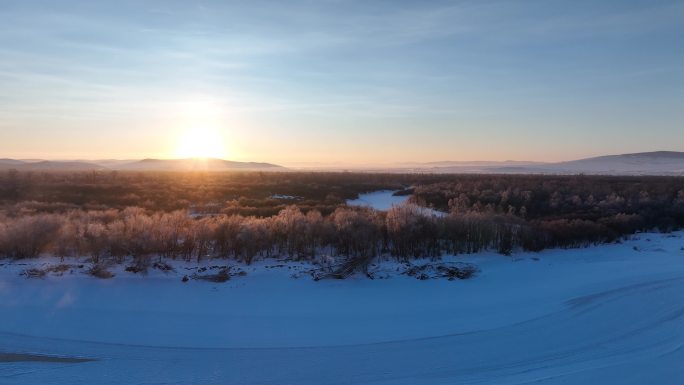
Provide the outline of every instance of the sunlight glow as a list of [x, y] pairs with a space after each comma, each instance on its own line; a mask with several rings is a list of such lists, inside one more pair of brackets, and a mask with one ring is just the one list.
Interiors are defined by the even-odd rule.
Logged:
[[226, 156], [224, 144], [224, 139], [219, 130], [209, 127], [193, 127], [186, 130], [179, 138], [176, 153], [176, 158], [214, 158], [225, 159]]

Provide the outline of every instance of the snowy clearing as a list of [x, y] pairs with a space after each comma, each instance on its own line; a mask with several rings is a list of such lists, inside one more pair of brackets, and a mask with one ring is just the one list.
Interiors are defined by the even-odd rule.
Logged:
[[[360, 275], [344, 280], [292, 279], [292, 275], [311, 267], [302, 263], [267, 261], [241, 267], [247, 274], [222, 283], [193, 280], [180, 282], [185, 269], [197, 269], [198, 265], [175, 263], [175, 273], [152, 269], [147, 277], [118, 270], [114, 279], [102, 280], [77, 272], [31, 280], [18, 274], [29, 267], [44, 264], [46, 259], [29, 264], [0, 262], [0, 356], [34, 355], [95, 360], [81, 363], [6, 360], [0, 363], [0, 383], [8, 384], [450, 384], [680, 384], [684, 369], [684, 232], [672, 234], [644, 234], [623, 243], [580, 249], [522, 253], [507, 257], [491, 253], [444, 258], [448, 262], [470, 262], [481, 268], [477, 276], [468, 280], [422, 279], [391, 273], [399, 267], [395, 262], [384, 262], [375, 267], [377, 272], [387, 271], [388, 278], [371, 280]], [[207, 260], [202, 267], [227, 263]]]

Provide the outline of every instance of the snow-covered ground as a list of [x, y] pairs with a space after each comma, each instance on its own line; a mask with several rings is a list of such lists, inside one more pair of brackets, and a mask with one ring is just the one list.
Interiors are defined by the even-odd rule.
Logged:
[[[0, 362], [0, 384], [483, 384], [681, 384], [684, 377], [684, 257], [684, 233], [642, 235], [632, 241], [583, 249], [546, 251], [537, 254], [519, 253], [510, 258], [491, 253], [445, 258], [449, 261], [465, 261], [477, 264], [482, 272], [468, 280], [421, 280], [396, 274], [387, 279], [371, 280], [360, 275], [341, 281], [291, 277], [310, 267], [304, 264], [267, 261], [240, 267], [248, 274], [220, 284], [202, 281], [181, 282], [180, 277], [196, 265], [175, 263], [176, 272], [166, 273], [153, 269], [146, 278], [120, 270], [113, 279], [101, 280], [83, 274], [76, 268], [60, 277], [49, 275], [42, 279], [28, 279], [18, 274], [29, 266], [0, 261], [0, 353], [28, 353], [96, 359], [87, 363], [43, 362]], [[390, 272], [399, 265], [384, 261], [375, 269]], [[206, 261], [203, 266], [222, 265], [225, 261]]]

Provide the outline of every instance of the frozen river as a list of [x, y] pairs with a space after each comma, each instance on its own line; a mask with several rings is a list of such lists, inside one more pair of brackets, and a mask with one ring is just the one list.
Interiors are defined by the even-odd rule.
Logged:
[[353, 206], [366, 206], [371, 207], [377, 210], [385, 211], [389, 210], [392, 206], [401, 204], [407, 201], [410, 195], [398, 196], [392, 195], [396, 192], [393, 190], [382, 190], [369, 193], [359, 194], [359, 198], [354, 200], [348, 200], [346, 204]]
[[[359, 198], [347, 201], [347, 205], [356, 206], [364, 206], [373, 208], [380, 211], [386, 211], [395, 206], [400, 205], [408, 201], [411, 195], [396, 196], [393, 194], [397, 191], [391, 190], [382, 190], [369, 193], [359, 194]], [[421, 207], [421, 212], [427, 216], [436, 216], [440, 217], [448, 214], [431, 208]]]
[[[0, 262], [0, 385], [48, 384], [282, 384], [286, 385], [397, 384], [495, 384], [679, 385], [684, 374], [684, 239], [680, 234], [641, 234], [638, 239], [590, 248], [514, 254], [513, 258], [490, 253], [447, 258], [478, 264], [482, 273], [467, 281], [419, 280], [403, 276], [373, 281], [359, 275], [343, 281], [289, 278], [296, 266], [265, 260], [246, 268], [247, 275], [222, 284], [194, 281], [182, 283], [179, 276], [158, 272], [144, 278], [118, 270], [116, 278], [102, 281], [82, 274], [31, 280], [18, 276], [26, 262]], [[94, 359], [90, 362], [13, 362], [1, 359], [18, 353]]]

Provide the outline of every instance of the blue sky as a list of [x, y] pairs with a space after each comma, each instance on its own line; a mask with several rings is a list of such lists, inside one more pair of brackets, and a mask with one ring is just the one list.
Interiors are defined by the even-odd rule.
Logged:
[[223, 141], [226, 158], [295, 164], [301, 162], [382, 163], [401, 161], [469, 160], [565, 160], [601, 154], [658, 150], [684, 150], [684, 2], [680, 1], [287, 1], [3, 1], [0, 9], [0, 157], [101, 158], [173, 157], [179, 141], [198, 126], [210, 126], [221, 134], [205, 140]]

